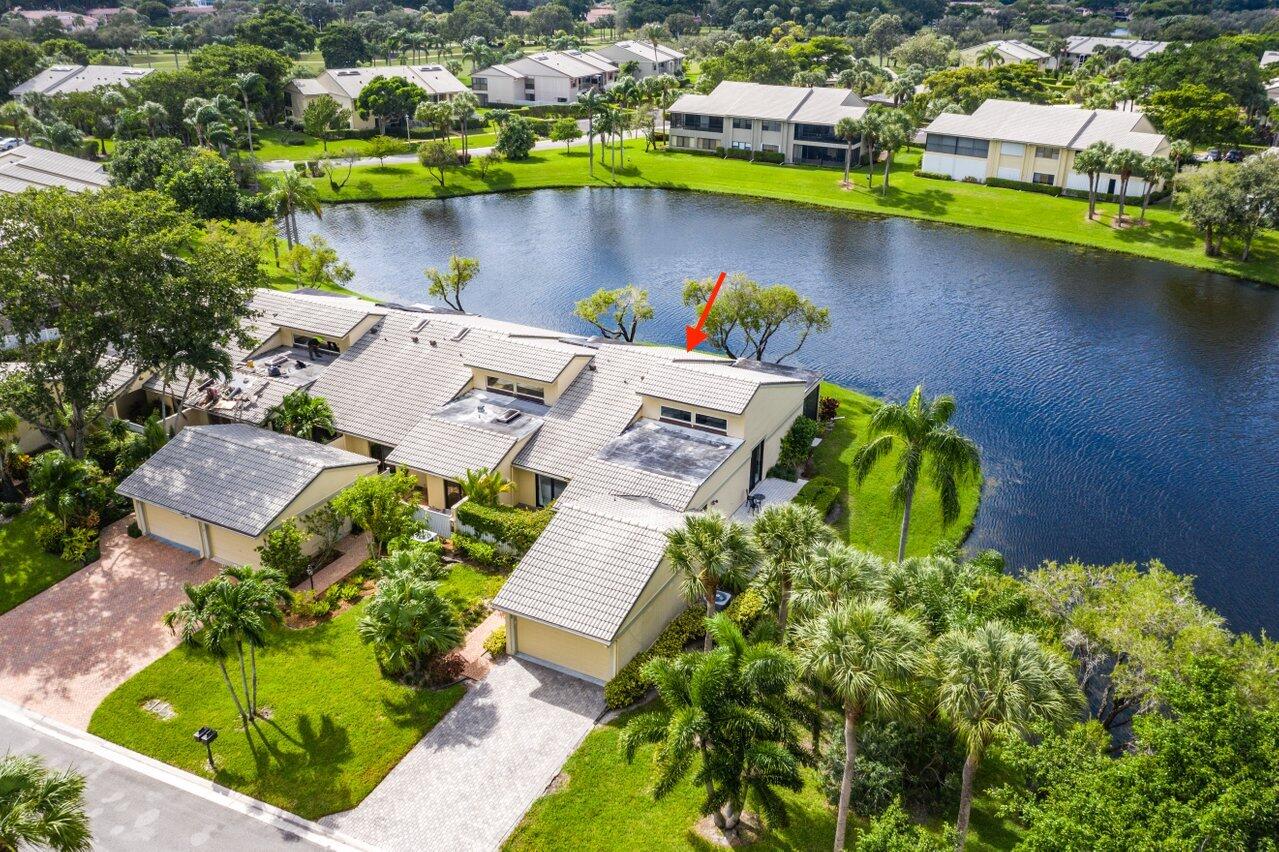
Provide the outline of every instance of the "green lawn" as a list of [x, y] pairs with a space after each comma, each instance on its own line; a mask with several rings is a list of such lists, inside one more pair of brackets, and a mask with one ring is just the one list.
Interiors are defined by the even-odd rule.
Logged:
[[[864, 170], [856, 176], [851, 190], [840, 187], [841, 173], [832, 169], [758, 164], [701, 155], [644, 150], [642, 141], [629, 142], [625, 168], [616, 175], [617, 186], [697, 190], [798, 202], [865, 213], [904, 216], [1026, 235], [1122, 252], [1279, 284], [1279, 234], [1270, 230], [1257, 237], [1251, 261], [1205, 257], [1198, 234], [1165, 205], [1149, 211], [1149, 225], [1118, 230], [1110, 226], [1117, 205], [1100, 204], [1101, 221], [1087, 222], [1085, 201], [975, 184], [915, 177], [912, 172], [919, 167], [920, 152], [914, 149], [897, 156], [887, 194], [867, 188]], [[558, 148], [535, 151], [527, 160], [500, 164], [481, 179], [475, 168], [451, 171], [443, 189], [417, 164], [359, 167], [341, 192], [335, 194], [324, 180], [317, 183], [323, 201], [336, 202], [439, 197], [554, 187], [610, 186], [609, 169], [596, 163], [594, 177], [589, 176], [585, 144], [568, 153]]]
[[508, 574], [484, 572], [466, 563], [458, 562], [452, 565], [449, 575], [440, 583], [440, 591], [448, 596], [460, 598], [469, 604], [491, 600], [501, 588]]
[[[835, 385], [823, 384], [821, 394], [840, 399], [839, 419], [814, 453], [814, 463], [818, 470], [845, 489], [847, 511], [838, 523], [844, 538], [851, 543], [888, 557], [896, 557], [902, 509], [892, 503], [890, 492], [896, 480], [896, 453], [880, 461], [859, 488], [850, 469], [851, 457], [865, 441], [869, 416], [879, 402], [870, 397]], [[980, 482], [967, 483], [960, 492], [961, 513], [956, 522], [947, 527], [942, 526], [939, 499], [924, 474], [915, 497], [907, 552], [911, 555], [927, 554], [942, 538], [963, 539], [972, 524], [980, 498]]]
[[[292, 160], [297, 161], [318, 159], [325, 154], [321, 139], [302, 133], [289, 131], [278, 128], [264, 128], [255, 132], [256, 155], [261, 161], [282, 160]], [[362, 155], [367, 151], [368, 139], [337, 139], [329, 141], [328, 152], [333, 153], [346, 149], [354, 150]], [[471, 148], [487, 147], [495, 144], [495, 134], [475, 132], [468, 137], [468, 143]], [[454, 147], [460, 149], [462, 139], [454, 134], [449, 140]], [[412, 143], [416, 144], [423, 140], [415, 138]], [[291, 144], [299, 140], [305, 140], [300, 144]]]
[[44, 552], [35, 542], [35, 529], [51, 517], [43, 510], [37, 508], [25, 512], [0, 528], [0, 614], [8, 611], [78, 570], [79, 566]]
[[[554, 849], [569, 852], [647, 850], [711, 850], [710, 846], [689, 830], [699, 818], [699, 803], [705, 793], [687, 779], [659, 803], [649, 795], [653, 746], [641, 747], [633, 764], [627, 765], [618, 751], [618, 737], [627, 717], [593, 730], [564, 767], [567, 785], [537, 800], [503, 848], [517, 852]], [[767, 833], [751, 850], [829, 850], [834, 838], [835, 813], [825, 800], [816, 772], [805, 771], [806, 786], [799, 793], [782, 792], [790, 810], [791, 825]], [[974, 804], [968, 848], [977, 851], [1010, 849], [1016, 840], [1015, 827], [994, 815], [993, 803], [979, 795]], [[986, 766], [979, 775], [979, 787], [988, 775]]]
[[[277, 629], [272, 636], [267, 651], [259, 656], [259, 703], [272, 709], [272, 718], [242, 730], [216, 664], [206, 654], [183, 647], [167, 654], [116, 689], [95, 711], [89, 729], [93, 734], [193, 773], [209, 776], [203, 747], [192, 740], [193, 731], [206, 724], [221, 732], [214, 746], [219, 768], [212, 780], [311, 819], [351, 808], [363, 799], [423, 735], [431, 729], [464, 693], [460, 685], [441, 691], [417, 691], [382, 677], [369, 647], [361, 643], [354, 628], [364, 605], [357, 606], [333, 620], [305, 630]], [[169, 702], [178, 715], [164, 722], [141, 706], [152, 698]]]

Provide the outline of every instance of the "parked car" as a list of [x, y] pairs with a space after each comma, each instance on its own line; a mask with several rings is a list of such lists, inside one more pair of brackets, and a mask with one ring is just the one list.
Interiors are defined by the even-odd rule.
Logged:
[[11, 150], [17, 147], [22, 143], [20, 139], [12, 137], [8, 137], [0, 139], [0, 152], [3, 152]]
[[1217, 148], [1209, 148], [1206, 154], [1207, 161], [1216, 162], [1220, 161], [1222, 158], [1222, 152]]
[[1244, 158], [1242, 151], [1238, 149], [1231, 149], [1226, 152], [1225, 161], [1231, 163], [1240, 163]]

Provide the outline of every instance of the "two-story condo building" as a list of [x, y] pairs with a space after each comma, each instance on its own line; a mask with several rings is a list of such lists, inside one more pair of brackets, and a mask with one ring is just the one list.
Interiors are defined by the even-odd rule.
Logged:
[[[842, 166], [845, 160], [847, 143], [835, 135], [835, 125], [844, 117], [859, 119], [866, 113], [866, 103], [852, 91], [837, 88], [776, 86], [724, 80], [708, 95], [689, 94], [681, 96], [670, 108], [670, 148], [675, 149], [712, 151], [718, 148], [782, 153], [787, 163]], [[855, 163], [860, 153], [860, 143], [854, 145], [852, 156]]]
[[628, 62], [635, 62], [637, 70], [637, 77], [642, 78], [664, 74], [677, 75], [681, 74], [684, 54], [670, 47], [650, 42], [627, 40], [604, 46], [591, 52], [595, 56], [619, 67]]
[[49, 96], [79, 92], [90, 92], [96, 89], [115, 86], [127, 87], [133, 82], [151, 73], [156, 69], [106, 65], [70, 65], [62, 64], [48, 67], [29, 79], [12, 88], [9, 93], [16, 98], [30, 93]]
[[285, 88], [291, 116], [300, 121], [307, 105], [313, 100], [324, 95], [332, 97], [343, 108], [350, 111], [350, 129], [367, 129], [376, 126], [372, 117], [362, 118], [354, 103], [365, 87], [377, 77], [397, 77], [413, 83], [426, 91], [430, 100], [446, 100], [468, 89], [442, 65], [428, 64], [365, 68], [327, 69], [314, 78], [300, 78], [292, 80]]
[[[1095, 53], [1102, 51], [1108, 48], [1119, 47], [1126, 51], [1131, 59], [1138, 60], [1163, 51], [1169, 46], [1168, 42], [1107, 37], [1075, 35], [1067, 38], [1064, 54], [1060, 62], [1060, 67], [1068, 69], [1078, 67]], [[1058, 68], [1058, 59], [1054, 57], [1048, 68]]]
[[[986, 101], [970, 115], [941, 114], [925, 129], [926, 141], [922, 171], [947, 175], [957, 180], [970, 179], [983, 183], [990, 177], [1087, 191], [1088, 177], [1073, 170], [1075, 154], [1096, 142], [1106, 142], [1118, 149], [1133, 149], [1145, 155], [1167, 155], [1169, 144], [1142, 113], [1111, 110], [1088, 110], [1065, 106], [1039, 105], [991, 99]], [[1102, 174], [1098, 190], [1110, 194], [1117, 193], [1120, 181], [1118, 175]], [[1145, 192], [1145, 182], [1135, 176], [1128, 184], [1128, 195], [1138, 197]]]
[[599, 56], [576, 50], [549, 51], [526, 56], [508, 63], [497, 64], [472, 74], [472, 89], [482, 105], [523, 105], [573, 103], [585, 92], [594, 89], [602, 91], [616, 80], [618, 69], [615, 64]]

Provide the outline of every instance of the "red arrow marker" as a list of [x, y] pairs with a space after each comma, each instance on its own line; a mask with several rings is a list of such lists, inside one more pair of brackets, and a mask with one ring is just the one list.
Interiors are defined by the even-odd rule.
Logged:
[[703, 342], [707, 340], [708, 336], [703, 329], [726, 276], [725, 272], [721, 271], [711, 292], [707, 302], [702, 311], [696, 325], [686, 325], [686, 351], [691, 351]]

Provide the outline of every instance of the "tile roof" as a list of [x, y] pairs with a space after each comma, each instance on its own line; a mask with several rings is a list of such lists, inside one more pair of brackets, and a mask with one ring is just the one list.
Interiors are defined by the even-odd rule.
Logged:
[[612, 63], [599, 57], [591, 56], [580, 51], [545, 51], [488, 67], [471, 76], [482, 76], [495, 72], [517, 78], [524, 77], [555, 76], [573, 79], [596, 76], [602, 73], [615, 72], [618, 68]]
[[375, 77], [396, 77], [413, 83], [433, 95], [450, 95], [469, 90], [457, 78], [441, 65], [436, 64], [412, 65], [327, 69], [314, 78], [296, 78], [290, 83], [303, 94], [308, 95], [327, 93], [354, 100]]
[[1081, 56], [1089, 56], [1098, 51], [1111, 47], [1122, 47], [1135, 59], [1161, 52], [1170, 47], [1168, 42], [1107, 37], [1078, 35], [1066, 37], [1066, 53]]
[[576, 357], [592, 357], [594, 351], [588, 348], [546, 339], [520, 338], [485, 334], [477, 336], [473, 346], [469, 347], [463, 361], [466, 366], [515, 376], [539, 382], [551, 383], [557, 380], [569, 366]]
[[538, 429], [548, 406], [482, 390], [474, 390], [421, 419], [388, 457], [387, 461], [455, 480], [462, 479], [468, 470], [498, 470], [513, 448]]
[[495, 609], [554, 625], [601, 642], [612, 642], [645, 588], [661, 565], [667, 542], [667, 532], [683, 524], [683, 515], [642, 500], [604, 496], [573, 500], [563, 496], [551, 522], [518, 565], [492, 603]]
[[1058, 105], [1042, 105], [988, 98], [970, 115], [943, 113], [927, 126], [926, 132], [1067, 148], [1081, 150], [1096, 141], [1105, 141], [1117, 147], [1135, 150], [1145, 154], [1154, 154], [1166, 141], [1162, 134], [1145, 130], [1142, 125], [1150, 126], [1143, 113], [1112, 110], [1090, 110]]
[[679, 358], [647, 370], [642, 377], [639, 388], [640, 393], [658, 398], [740, 415], [745, 410], [761, 385], [788, 384], [803, 384], [803, 379], [763, 371], [745, 370], [726, 361]]
[[723, 81], [708, 95], [689, 94], [681, 96], [670, 108], [670, 112], [743, 117], [772, 120], [833, 124], [843, 117], [859, 118], [865, 113], [866, 103], [850, 90], [822, 87], [799, 87], [770, 85], [733, 81]]
[[352, 297], [338, 296], [324, 296], [259, 289], [254, 297], [252, 307], [262, 321], [323, 337], [344, 337], [371, 314], [384, 315], [386, 310], [366, 301]]
[[374, 460], [341, 450], [247, 425], [187, 426], [116, 488], [120, 494], [250, 536], [261, 535], [322, 471], [335, 468], [377, 465]]
[[975, 56], [988, 47], [993, 47], [1017, 61], [1041, 61], [1050, 58], [1049, 54], [1033, 46], [1018, 40], [994, 40], [965, 49], [960, 52], [966, 56]]
[[1265, 67], [1274, 64], [1279, 63], [1279, 50], [1265, 50], [1260, 59], [1260, 66]]
[[100, 189], [110, 185], [110, 178], [101, 164], [26, 144], [22, 145], [0, 154], [0, 192], [17, 193], [31, 188], [40, 189], [59, 187], [75, 192]]
[[683, 59], [686, 55], [673, 48], [657, 43], [656, 48], [652, 42], [629, 40], [616, 42], [613, 47], [632, 53], [647, 61], [660, 63], [674, 59]]
[[154, 68], [137, 68], [126, 66], [98, 65], [56, 65], [45, 69], [26, 81], [12, 88], [10, 94], [17, 96], [34, 92], [49, 95], [92, 91], [96, 88], [117, 85], [126, 87], [136, 80], [153, 72]]

